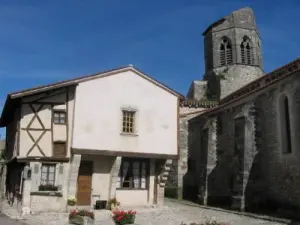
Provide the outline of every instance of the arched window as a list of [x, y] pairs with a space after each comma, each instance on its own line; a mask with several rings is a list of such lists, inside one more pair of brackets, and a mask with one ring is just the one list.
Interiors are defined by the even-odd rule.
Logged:
[[279, 107], [279, 120], [280, 134], [282, 146], [282, 152], [285, 153], [291, 153], [292, 151], [292, 147], [291, 128], [290, 114], [289, 105], [290, 107], [288, 97], [284, 94], [282, 94], [279, 98], [279, 103], [278, 101]]
[[228, 65], [228, 64], [232, 64], [232, 47], [231, 43], [229, 39], [225, 37], [223, 37], [221, 41], [220, 50], [220, 62], [221, 66]]
[[245, 36], [242, 41], [240, 46], [241, 50], [241, 60], [242, 64], [248, 64], [248, 65], [252, 64], [252, 52], [251, 43], [250, 39], [246, 36]]

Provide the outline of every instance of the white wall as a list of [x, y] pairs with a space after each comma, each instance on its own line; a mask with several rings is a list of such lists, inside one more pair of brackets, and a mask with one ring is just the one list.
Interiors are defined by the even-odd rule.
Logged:
[[[177, 154], [177, 97], [131, 71], [127, 71], [118, 74], [92, 80], [81, 83], [77, 86], [76, 93], [73, 138], [72, 147], [79, 149], [108, 150], [117, 151], [147, 153]], [[137, 110], [136, 122], [137, 136], [129, 136], [121, 135], [122, 121], [122, 108], [127, 108], [131, 107]]]

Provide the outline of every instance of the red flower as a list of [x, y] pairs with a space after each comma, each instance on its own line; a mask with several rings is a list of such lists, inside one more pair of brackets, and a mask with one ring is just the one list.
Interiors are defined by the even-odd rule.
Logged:
[[117, 219], [119, 221], [123, 219], [124, 217], [120, 215]]

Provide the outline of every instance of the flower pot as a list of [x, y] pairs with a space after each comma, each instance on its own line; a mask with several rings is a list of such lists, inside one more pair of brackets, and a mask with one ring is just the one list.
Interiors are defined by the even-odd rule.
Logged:
[[77, 215], [75, 216], [71, 216], [73, 217], [69, 218], [69, 224], [82, 225], [94, 225], [94, 219], [90, 218], [91, 217]]

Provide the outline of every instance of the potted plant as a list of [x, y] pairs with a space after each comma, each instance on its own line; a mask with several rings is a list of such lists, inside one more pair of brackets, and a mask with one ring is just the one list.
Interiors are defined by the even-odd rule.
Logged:
[[113, 210], [120, 206], [120, 202], [118, 201], [117, 200], [115, 196], [114, 198], [110, 199], [108, 203], [108, 205], [109, 209]]
[[134, 224], [135, 221], [136, 211], [131, 211], [133, 210], [128, 211], [118, 210], [114, 210], [113, 213], [112, 218], [115, 224], [116, 225], [121, 225]]
[[75, 197], [73, 196], [71, 197], [69, 197], [67, 203], [69, 206], [74, 206], [76, 203], [77, 202]]
[[69, 214], [69, 222], [70, 224], [83, 225], [93, 225], [94, 223], [94, 212], [88, 210], [80, 209], [73, 209]]
[[41, 184], [39, 187], [39, 191], [58, 191], [58, 187], [54, 185], [50, 184]]

